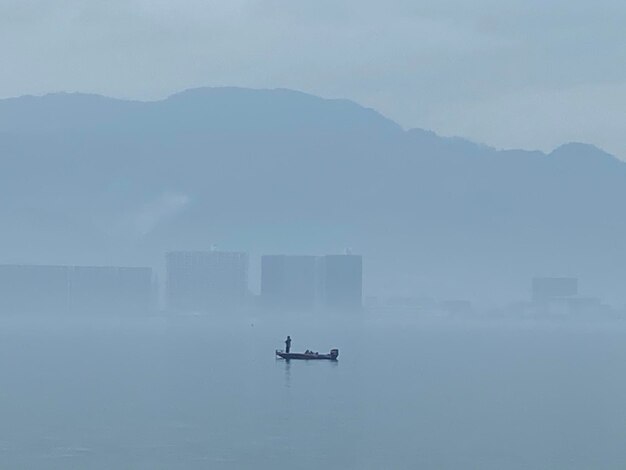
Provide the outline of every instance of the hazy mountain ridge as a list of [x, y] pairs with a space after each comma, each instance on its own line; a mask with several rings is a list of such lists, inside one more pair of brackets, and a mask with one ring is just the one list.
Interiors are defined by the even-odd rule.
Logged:
[[113, 130], [190, 131], [212, 129], [224, 130], [223, 125], [233, 125], [232, 120], [237, 120], [237, 126], [241, 129], [263, 131], [291, 129], [309, 126], [324, 130], [361, 130], [367, 127], [401, 131], [400, 126], [371, 109], [362, 107], [348, 100], [319, 98], [305, 93], [285, 89], [267, 90], [256, 90], [241, 88], [199, 88], [180, 92], [160, 101], [129, 101], [90, 94], [74, 93], [57, 93], [40, 96], [28, 96], [0, 100], [0, 132], [31, 133], [58, 131], [80, 132], [91, 131], [107, 132]]
[[528, 277], [534, 274], [578, 275], [597, 292], [618, 297], [619, 278], [626, 275], [626, 250], [621, 249], [626, 224], [619, 215], [626, 192], [626, 165], [590, 144], [566, 144], [549, 153], [496, 149], [457, 138], [445, 138], [420, 129], [406, 130], [378, 113], [346, 100], [328, 100], [295, 91], [212, 88], [186, 91], [155, 102], [124, 101], [92, 95], [60, 94], [0, 100], [0, 189], [3, 200], [0, 261], [158, 264], [165, 249], [218, 246], [254, 252], [337, 252], [348, 246], [366, 255], [366, 288], [373, 292], [395, 292], [483, 298], [524, 294]]

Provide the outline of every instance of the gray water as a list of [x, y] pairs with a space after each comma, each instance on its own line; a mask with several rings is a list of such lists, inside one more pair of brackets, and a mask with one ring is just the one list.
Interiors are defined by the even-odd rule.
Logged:
[[[189, 318], [174, 320], [1, 320], [0, 328], [0, 469], [323, 469], [575, 469], [624, 468], [626, 433], [626, 327], [623, 323], [406, 321], [373, 319], [341, 321], [330, 318], [271, 319], [258, 317], [229, 319]], [[340, 348], [339, 363], [275, 360], [273, 352], [290, 333], [294, 350]]]

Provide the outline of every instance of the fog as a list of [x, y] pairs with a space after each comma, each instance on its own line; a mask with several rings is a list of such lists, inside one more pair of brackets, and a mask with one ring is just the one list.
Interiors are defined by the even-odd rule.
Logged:
[[626, 226], [619, 215], [626, 179], [626, 163], [590, 144], [567, 143], [550, 152], [504, 151], [418, 129], [407, 131], [375, 111], [346, 100], [329, 100], [290, 90], [203, 88], [148, 102], [118, 100], [95, 95], [61, 94], [0, 100], [3, 203], [1, 207], [0, 312], [2, 359], [0, 460], [6, 468], [202, 468], [389, 468], [619, 468], [623, 459], [623, 382], [615, 372], [623, 358], [625, 252], [621, 248]]
[[214, 1], [134, 0], [85, 1], [69, 0], [4, 0], [0, 5], [0, 55], [5, 63], [0, 78], [0, 98], [58, 91], [78, 91], [134, 99], [160, 99], [180, 90], [202, 86], [282, 87], [301, 90], [325, 97], [348, 98], [377, 109], [408, 128], [422, 127], [447, 135], [459, 135], [502, 148], [528, 148], [549, 151], [565, 141], [580, 140], [597, 145], [624, 158], [626, 151], [622, 136], [626, 94], [622, 23], [626, 7], [618, 0], [600, 0], [592, 5], [582, 0], [531, 1], [511, 0], [504, 2], [477, 0], [470, 3], [457, 0], [393, 0], [383, 3], [367, 0], [301, 2], [245, 0]]
[[626, 458], [626, 381], [618, 371], [626, 358], [626, 219], [621, 216], [626, 193], [624, 123], [623, 6], [610, 0], [590, 7], [582, 2], [457, 2], [308, 2], [33, 1], [0, 3], [0, 371], [0, 467], [11, 469], [242, 469], [460, 469], [621, 469]]
[[[283, 464], [297, 469], [330, 468], [460, 468], [619, 468], [624, 456], [625, 410], [622, 398], [626, 383], [618, 370], [626, 355], [623, 324], [568, 324], [530, 321], [506, 323], [376, 318], [259, 317], [219, 319], [193, 318], [139, 320], [1, 321], [2, 388], [0, 437], [3, 468], [164, 468], [269, 469]], [[339, 361], [284, 361], [271, 357], [287, 332], [292, 335], [295, 349], [341, 347]]]
[[621, 280], [626, 274], [626, 253], [621, 247], [626, 225], [619, 215], [626, 181], [625, 165], [615, 157], [589, 144], [566, 143], [548, 154], [521, 150], [501, 151], [461, 139], [445, 138], [421, 129], [406, 130], [375, 111], [346, 100], [328, 100], [294, 91], [227, 88], [203, 88], [179, 93], [165, 100], [150, 102], [127, 101], [82, 94], [57, 94], [0, 101], [3, 167], [0, 179], [5, 196], [0, 215], [4, 229], [0, 234], [4, 264], [23, 265], [149, 267], [163, 291], [166, 251], [210, 250], [248, 253], [250, 293], [259, 294], [261, 256], [270, 254], [313, 255], [343, 254], [347, 248], [364, 258], [363, 283], [365, 296], [434, 297], [441, 300], [467, 300], [489, 305], [528, 300], [532, 277], [575, 277], [581, 280], [581, 294], [601, 299], [620, 309], [625, 301]]

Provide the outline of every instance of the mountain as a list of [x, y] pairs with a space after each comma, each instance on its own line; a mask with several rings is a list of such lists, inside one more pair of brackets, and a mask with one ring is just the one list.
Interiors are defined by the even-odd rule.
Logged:
[[620, 303], [624, 298], [621, 279], [626, 279], [626, 222], [621, 215], [626, 193], [626, 164], [593, 146], [569, 142], [548, 154], [535, 151], [511, 150], [501, 151], [458, 138], [445, 138], [419, 128], [407, 131], [375, 111], [346, 100], [329, 100], [290, 90], [255, 90], [235, 88], [204, 88], [183, 92], [155, 102], [126, 101], [85, 94], [57, 94], [0, 100], [0, 262], [119, 264], [149, 264], [161, 269], [166, 249], [205, 249], [215, 243], [219, 248], [250, 251], [253, 256], [265, 253], [335, 253], [347, 247], [365, 256], [366, 290], [373, 294], [409, 294], [478, 300], [527, 298], [530, 278], [535, 275], [579, 275], [583, 290]]

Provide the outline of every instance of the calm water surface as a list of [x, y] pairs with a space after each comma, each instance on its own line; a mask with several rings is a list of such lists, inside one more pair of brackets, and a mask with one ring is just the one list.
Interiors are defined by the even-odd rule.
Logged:
[[[626, 326], [620, 322], [593, 324], [588, 323], [415, 321], [351, 320], [301, 318], [288, 321], [256, 317], [225, 320], [204, 318], [132, 320], [0, 321], [0, 468], [15, 469], [322, 469], [623, 469], [626, 456]], [[273, 355], [288, 333], [293, 337], [293, 350], [341, 348], [339, 363], [276, 360]]]

